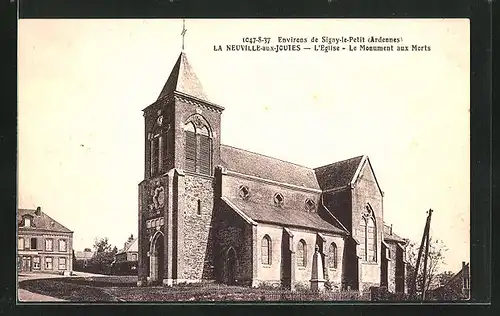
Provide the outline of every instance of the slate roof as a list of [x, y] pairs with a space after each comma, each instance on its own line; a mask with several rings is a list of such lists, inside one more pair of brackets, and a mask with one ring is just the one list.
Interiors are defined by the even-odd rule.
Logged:
[[202, 100], [209, 101], [206, 95], [204, 92], [201, 84], [195, 73], [190, 65], [184, 52], [181, 52], [160, 94], [158, 100], [175, 91], [190, 95]]
[[225, 197], [241, 211], [253, 220], [257, 222], [276, 224], [280, 226], [297, 227], [307, 228], [315, 230], [323, 231], [341, 234], [346, 234], [345, 231], [328, 222], [317, 213], [313, 212], [306, 212], [305, 210], [299, 209], [287, 208], [286, 206], [282, 208], [263, 203], [257, 203], [253, 201], [237, 199], [229, 199]]
[[[36, 213], [36, 210], [30, 209], [18, 209], [17, 217], [19, 229], [34, 229], [32, 230], [40, 229], [58, 232], [62, 232], [71, 233], [72, 231], [67, 228], [53, 219], [45, 213], [41, 211], [39, 217]], [[25, 215], [32, 215], [32, 227], [26, 227], [22, 226], [22, 217]]]
[[222, 164], [228, 170], [248, 175], [307, 188], [320, 189], [315, 173], [313, 169], [302, 166], [275, 158], [270, 157], [241, 149], [221, 144], [220, 149]]
[[402, 243], [406, 243], [406, 241], [401, 237], [394, 233], [394, 231], [393, 230], [391, 234], [391, 227], [388, 225], [384, 224], [384, 241], [390, 241]]
[[343, 187], [347, 185], [351, 182], [354, 177], [360, 163], [362, 162], [363, 156], [358, 156], [356, 157], [336, 162], [325, 166], [319, 167], [314, 169], [318, 182], [322, 190], [333, 189]]

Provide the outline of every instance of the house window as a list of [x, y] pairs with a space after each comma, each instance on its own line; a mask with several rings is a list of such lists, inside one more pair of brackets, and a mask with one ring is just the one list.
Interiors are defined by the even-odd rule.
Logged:
[[185, 137], [185, 171], [198, 172], [202, 174], [211, 175], [212, 169], [211, 162], [212, 164], [212, 140], [209, 128], [204, 121], [199, 115], [195, 115], [191, 120], [186, 123], [184, 127]]
[[18, 240], [18, 250], [23, 250], [24, 248], [24, 239], [23, 237], [19, 237]]
[[149, 221], [146, 221], [146, 226], [147, 228], [151, 228], [151, 221], [147, 220]]
[[30, 249], [32, 250], [36, 250], [37, 248], [37, 238], [31, 238], [30, 241]]
[[53, 240], [51, 239], [45, 239], [45, 250], [48, 251], [53, 251]]
[[24, 217], [24, 226], [27, 227], [31, 227], [31, 219], [28, 217]]
[[197, 202], [197, 215], [201, 215], [201, 200], [198, 199]]
[[280, 193], [276, 193], [274, 196], [274, 202], [276, 206], [282, 207], [284, 203], [284, 198], [282, 194]]
[[307, 262], [307, 253], [306, 242], [302, 239], [301, 239], [298, 244], [297, 249], [297, 262], [298, 266], [305, 267]]
[[45, 257], [45, 269], [48, 270], [52, 270], [53, 268], [53, 266], [52, 257]]
[[62, 252], [66, 252], [67, 250], [67, 245], [66, 240], [61, 239], [60, 241], [59, 239], [59, 251]]
[[329, 267], [332, 268], [337, 269], [338, 263], [338, 257], [337, 246], [336, 244], [332, 242], [329, 247]]
[[137, 254], [132, 254], [132, 261], [137, 261], [137, 259], [138, 261]]
[[271, 260], [272, 256], [271, 247], [271, 240], [269, 236], [267, 235], [265, 235], [262, 240], [261, 243], [261, 256], [262, 264], [269, 265], [271, 265], [272, 261]]
[[59, 260], [59, 264], [58, 269], [61, 270], [66, 270], [66, 258], [62, 257], [60, 257]]
[[35, 256], [34, 258], [33, 256], [33, 269], [38, 269], [39, 271], [40, 267], [40, 258], [39, 256]]

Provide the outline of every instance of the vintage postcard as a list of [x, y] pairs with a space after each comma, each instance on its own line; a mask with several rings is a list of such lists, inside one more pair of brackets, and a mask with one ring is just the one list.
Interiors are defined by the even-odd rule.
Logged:
[[19, 23], [18, 184], [17, 236], [18, 280], [18, 302], [80, 303], [85, 302], [286, 302], [329, 301], [379, 302], [464, 301], [470, 300], [470, 232], [469, 19], [257, 19], [20, 19]]

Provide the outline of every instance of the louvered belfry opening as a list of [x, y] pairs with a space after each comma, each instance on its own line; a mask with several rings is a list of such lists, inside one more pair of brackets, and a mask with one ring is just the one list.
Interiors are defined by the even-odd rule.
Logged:
[[211, 175], [212, 171], [211, 165], [212, 161], [212, 141], [209, 129], [199, 115], [192, 118], [196, 123], [189, 121], [185, 124], [185, 171], [194, 172], [207, 175]]

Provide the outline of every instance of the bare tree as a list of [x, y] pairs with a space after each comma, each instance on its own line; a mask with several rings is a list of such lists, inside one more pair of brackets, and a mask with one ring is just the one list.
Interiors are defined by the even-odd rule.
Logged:
[[[425, 285], [423, 283], [423, 262], [420, 265], [416, 282], [416, 286], [417, 292], [422, 292], [423, 288], [427, 291], [435, 287], [439, 286], [440, 277], [439, 270], [444, 261], [444, 255], [446, 251], [448, 251], [442, 240], [437, 239], [435, 240], [430, 236], [429, 243], [429, 249], [427, 267], [427, 271]], [[419, 243], [409, 242], [407, 249], [408, 273], [407, 284], [408, 288], [412, 288], [413, 284], [413, 280], [419, 248]]]

